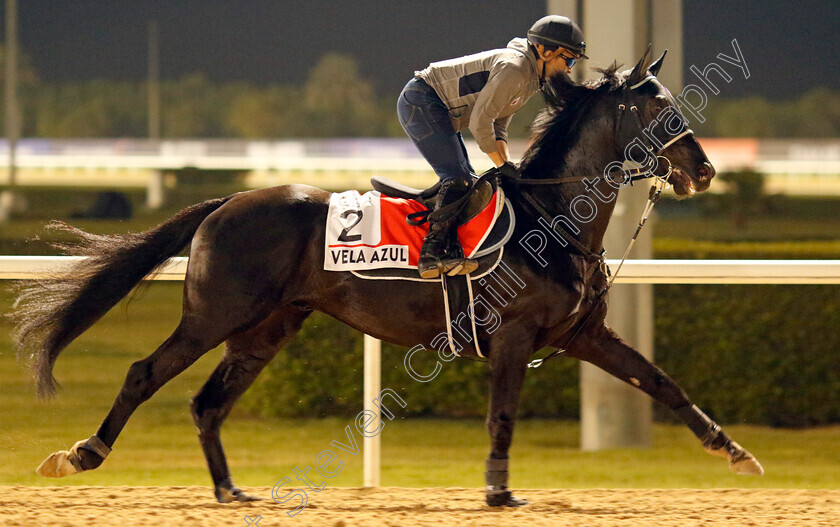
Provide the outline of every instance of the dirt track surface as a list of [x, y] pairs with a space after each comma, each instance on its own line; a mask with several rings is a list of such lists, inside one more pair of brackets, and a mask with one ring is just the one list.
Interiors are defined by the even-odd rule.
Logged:
[[476, 489], [328, 488], [317, 494], [311, 493], [308, 505], [293, 518], [285, 514], [292, 508], [270, 501], [271, 488], [249, 488], [244, 490], [268, 500], [253, 503], [225, 505], [216, 503], [208, 487], [0, 487], [0, 525], [5, 526], [175, 526], [253, 526], [266, 527], [280, 525], [331, 527], [382, 526], [580, 526], [752, 526], [837, 526], [840, 522], [840, 490], [749, 490], [739, 489], [705, 490], [680, 489], [672, 490], [629, 489], [559, 490], [522, 490], [516, 494], [531, 501], [530, 505], [517, 509], [492, 509], [484, 505], [482, 492]]

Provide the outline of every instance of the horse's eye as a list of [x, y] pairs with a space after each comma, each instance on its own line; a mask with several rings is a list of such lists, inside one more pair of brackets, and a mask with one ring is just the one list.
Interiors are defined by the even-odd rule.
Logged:
[[665, 96], [659, 95], [654, 98], [653, 111], [654, 113], [658, 113], [668, 106], [668, 102]]

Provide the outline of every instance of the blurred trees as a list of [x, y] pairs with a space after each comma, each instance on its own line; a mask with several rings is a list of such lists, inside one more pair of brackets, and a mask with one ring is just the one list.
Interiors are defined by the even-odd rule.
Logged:
[[[21, 111], [19, 117], [21, 121], [21, 136], [31, 136], [36, 134], [36, 126], [34, 120], [36, 105], [35, 101], [40, 83], [37, 73], [32, 65], [28, 55], [18, 50], [18, 95]], [[5, 46], [0, 43], [0, 89], [5, 91]], [[0, 95], [0, 119], [5, 119], [5, 98]]]
[[820, 86], [807, 92], [797, 99], [785, 101], [772, 101], [759, 97], [748, 97], [736, 99], [711, 98], [703, 115], [707, 118], [705, 123], [691, 123], [698, 135], [710, 137], [756, 137], [775, 138], [796, 137], [811, 138], [840, 136], [840, 93]]
[[767, 197], [764, 193], [764, 175], [752, 170], [745, 170], [737, 172], [724, 172], [717, 177], [728, 186], [730, 191], [717, 197], [724, 202], [725, 208], [729, 210], [736, 228], [743, 229], [747, 224], [748, 218], [763, 212], [767, 207]]
[[[187, 137], [191, 138], [210, 137], [227, 137], [231, 135], [228, 125], [228, 115], [233, 101], [238, 93], [243, 90], [243, 86], [235, 83], [217, 84], [211, 82], [202, 74], [191, 74], [177, 80], [163, 81], [161, 85], [161, 137]], [[145, 135], [145, 122], [140, 135]], [[145, 102], [142, 106], [145, 116]]]
[[376, 107], [372, 84], [361, 77], [355, 60], [348, 56], [335, 53], [327, 53], [312, 70], [303, 91], [303, 102], [313, 135], [324, 137], [368, 136], [380, 135], [382, 127]]
[[35, 104], [35, 135], [42, 137], [64, 138], [87, 137], [111, 137], [144, 136], [146, 127], [146, 95], [142, 84], [120, 81], [95, 80], [82, 83], [69, 83], [54, 85], [43, 85], [38, 89]]
[[[355, 60], [347, 55], [331, 53], [324, 56], [313, 68], [304, 86], [284, 85], [255, 86], [247, 83], [220, 83], [211, 81], [199, 73], [161, 82], [162, 138], [203, 137], [283, 138], [294, 137], [346, 137], [402, 135], [395, 109], [396, 94], [383, 99], [377, 98], [372, 83], [361, 75]], [[25, 136], [64, 138], [73, 137], [143, 137], [147, 135], [147, 94], [144, 82], [92, 80], [54, 84], [33, 84], [31, 99], [25, 110], [33, 123], [25, 129]]]
[[[371, 81], [362, 74], [355, 59], [345, 54], [327, 53], [313, 66], [304, 85], [255, 85], [244, 82], [216, 82], [199, 73], [161, 81], [162, 138], [206, 137], [281, 138], [387, 136], [404, 137], [394, 110], [398, 93], [377, 94]], [[147, 99], [145, 82], [102, 80], [49, 83], [42, 82], [23, 53], [20, 58], [20, 98], [22, 110], [22, 134], [26, 137], [147, 137]], [[691, 123], [699, 135], [713, 137], [840, 137], [840, 92], [816, 87], [795, 100], [773, 101], [758, 97], [734, 99], [710, 98], [704, 113], [706, 123]], [[541, 105], [541, 97], [535, 96], [513, 120], [509, 133], [516, 138], [527, 137], [530, 123]], [[0, 45], [0, 81], [2, 77], [2, 49]]]
[[301, 102], [303, 89], [292, 86], [273, 86], [262, 88], [250, 86], [243, 88], [233, 99], [227, 113], [227, 126], [233, 136], [247, 138], [296, 137], [307, 136], [305, 112]]

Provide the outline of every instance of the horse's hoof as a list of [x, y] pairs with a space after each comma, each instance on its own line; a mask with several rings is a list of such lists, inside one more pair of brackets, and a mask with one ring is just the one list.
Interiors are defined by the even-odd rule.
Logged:
[[730, 441], [725, 445], [717, 449], [706, 449], [710, 454], [727, 459], [731, 470], [737, 474], [742, 475], [754, 475], [759, 476], [764, 474], [764, 469], [754, 456], [734, 441]]
[[528, 501], [524, 499], [516, 498], [509, 490], [504, 492], [496, 493], [486, 495], [487, 504], [492, 507], [519, 507], [527, 505]]
[[215, 495], [219, 503], [231, 503], [235, 501], [240, 502], [246, 502], [261, 501], [261, 498], [246, 494], [238, 488], [231, 488], [233, 489], [219, 488], [215, 488]]
[[40, 475], [46, 477], [63, 477], [83, 471], [84, 469], [81, 464], [81, 460], [79, 452], [79, 448], [86, 444], [86, 440], [81, 440], [74, 444], [69, 451], [61, 451], [53, 453], [48, 457], [36, 468], [36, 472]]
[[741, 455], [735, 458], [730, 459], [729, 464], [731, 470], [740, 475], [749, 475], [760, 476], [764, 474], [764, 470], [762, 466], [752, 454], [747, 451], [742, 449]]
[[66, 451], [60, 451], [52, 454], [47, 458], [36, 468], [36, 472], [40, 475], [46, 477], [64, 477], [79, 472], [75, 466], [69, 461], [70, 452]]
[[511, 495], [508, 500], [505, 506], [510, 507], [520, 507], [528, 505], [530, 503], [526, 499], [522, 499]]

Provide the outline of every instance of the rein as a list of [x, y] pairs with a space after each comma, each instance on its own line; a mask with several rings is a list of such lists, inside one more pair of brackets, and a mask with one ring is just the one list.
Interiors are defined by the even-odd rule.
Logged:
[[[585, 176], [566, 176], [568, 177], [546, 179], [524, 178], [518, 178], [514, 180], [521, 185], [555, 185], [560, 184], [582, 182], [588, 178]], [[636, 181], [658, 177], [653, 174], [653, 170], [657, 168], [658, 164], [652, 159], [647, 166], [630, 169], [630, 176], [625, 180], [632, 185]], [[669, 146], [674, 142], [669, 140]], [[666, 176], [670, 174], [670, 169], [667, 175]]]
[[[668, 185], [667, 179], [673, 171], [671, 160], [662, 155], [663, 151], [687, 135], [693, 135], [693, 130], [686, 128], [655, 150], [652, 144], [645, 145], [650, 155], [648, 164], [631, 170], [624, 182], [632, 185], [634, 181], [653, 178], [654, 182], [650, 189], [648, 200], [635, 231], [615, 272], [611, 273], [605, 261], [605, 251], [602, 247], [601, 253], [596, 253], [585, 246], [559, 225], [554, 226], [552, 217], [528, 192], [521, 192], [524, 197], [553, 228], [558, 228], [565, 237], [587, 260], [599, 260], [601, 270], [608, 279], [608, 283], [595, 298], [596, 303], [608, 292], [628, 257], [639, 235], [662, 192]], [[589, 312], [563, 347], [555, 348], [548, 356], [528, 362], [527, 368], [537, 368], [550, 359], [565, 352], [565, 350], [583, 330], [595, 312], [594, 307]], [[585, 177], [573, 176], [553, 179], [518, 179], [519, 184], [535, 185], [560, 184], [585, 181]], [[642, 121], [638, 109], [634, 104], [628, 108], [636, 118], [642, 136], [647, 128]], [[617, 106], [620, 114], [616, 121], [616, 132], [624, 121], [626, 105], [622, 103]], [[667, 173], [658, 176], [655, 171], [659, 164], [658, 159], [663, 159], [668, 162]], [[633, 90], [656, 77], [650, 75], [629, 88]]]
[[[666, 179], [656, 176], [650, 176], [657, 178], [650, 190], [648, 201], [633, 235], [615, 272], [611, 273], [609, 268], [604, 258], [605, 252], [603, 249], [600, 257], [602, 271], [609, 279], [607, 284], [604, 288], [595, 298], [595, 302], [599, 301], [610, 289], [629, 255], [641, 231], [660, 196], [662, 191], [667, 185]], [[550, 354], [543, 358], [536, 359], [528, 363], [527, 368], [538, 368], [545, 362], [550, 359], [565, 352], [565, 350], [584, 328], [594, 313], [594, 309], [591, 309], [584, 320], [579, 324], [577, 329], [574, 334], [570, 337], [563, 347], [555, 348]]]

